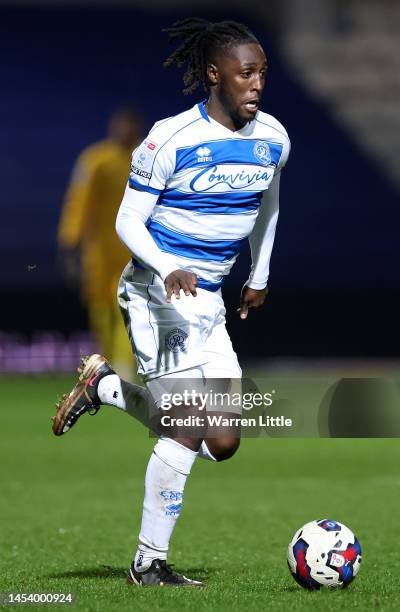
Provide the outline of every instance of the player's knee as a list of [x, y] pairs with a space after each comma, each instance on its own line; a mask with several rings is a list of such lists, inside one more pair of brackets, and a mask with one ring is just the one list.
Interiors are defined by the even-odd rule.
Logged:
[[225, 438], [223, 437], [215, 440], [215, 445], [213, 445], [212, 453], [218, 462], [226, 460], [230, 458], [235, 454], [239, 447], [240, 443], [240, 438]]

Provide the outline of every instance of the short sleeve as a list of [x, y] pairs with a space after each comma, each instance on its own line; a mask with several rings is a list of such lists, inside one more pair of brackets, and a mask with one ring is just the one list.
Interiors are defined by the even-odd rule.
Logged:
[[133, 189], [150, 192], [157, 195], [161, 193], [165, 187], [174, 170], [176, 156], [175, 149], [172, 145], [170, 140], [160, 142], [155, 138], [148, 136], [133, 152], [129, 180], [129, 186]]
[[275, 171], [275, 175], [279, 173], [285, 165], [288, 159], [290, 153], [291, 145], [289, 138], [286, 133], [286, 136], [283, 142], [283, 144], [281, 156], [279, 162]]

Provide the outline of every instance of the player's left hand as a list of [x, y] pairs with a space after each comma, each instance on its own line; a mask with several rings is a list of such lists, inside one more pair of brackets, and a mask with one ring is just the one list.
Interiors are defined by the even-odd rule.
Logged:
[[257, 308], [263, 305], [267, 296], [268, 292], [268, 287], [260, 290], [250, 288], [246, 285], [244, 285], [241, 292], [240, 301], [240, 306], [237, 310], [239, 313], [241, 319], [246, 319], [248, 315], [248, 310], [251, 308]]

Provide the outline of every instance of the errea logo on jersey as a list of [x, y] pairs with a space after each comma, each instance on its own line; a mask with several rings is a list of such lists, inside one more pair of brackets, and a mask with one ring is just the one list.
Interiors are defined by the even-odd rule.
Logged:
[[212, 161], [212, 159], [211, 150], [207, 147], [199, 147], [196, 152], [197, 156], [198, 156], [197, 161], [199, 163], [208, 162]]

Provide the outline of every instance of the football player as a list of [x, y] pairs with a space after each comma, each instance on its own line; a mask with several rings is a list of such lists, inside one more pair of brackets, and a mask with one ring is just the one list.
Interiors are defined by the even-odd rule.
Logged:
[[[206, 99], [184, 112], [157, 122], [141, 145], [133, 152], [131, 172], [116, 222], [117, 233], [134, 257], [122, 273], [118, 296], [145, 387], [127, 384], [116, 375], [104, 357], [93, 355], [83, 361], [79, 382], [60, 404], [53, 425], [54, 434], [60, 435], [69, 430], [81, 415], [104, 404], [113, 405], [145, 421], [142, 409], [150, 391], [157, 406], [164, 380], [236, 380], [241, 378], [241, 370], [225, 325], [225, 310], [221, 292], [224, 277], [230, 272], [243, 242], [250, 240], [252, 263], [249, 277], [241, 291], [239, 316], [246, 320], [250, 309], [260, 307], [266, 299], [270, 260], [278, 215], [280, 174], [288, 158], [290, 143], [284, 127], [274, 117], [259, 110], [268, 67], [263, 49], [254, 35], [245, 25], [230, 21], [212, 23], [202, 19], [186, 19], [167, 29], [170, 39], [180, 43], [164, 65], [187, 66], [184, 76], [185, 94], [201, 86], [207, 91]], [[182, 505], [185, 483], [197, 456], [219, 461], [230, 458], [239, 447], [239, 432], [233, 429], [220, 436], [200, 426], [192, 436], [181, 429], [174, 434], [160, 436], [150, 457], [145, 480], [145, 492], [139, 544], [127, 578], [132, 584], [198, 586], [203, 584], [175, 572], [167, 563], [169, 541]], [[175, 414], [185, 415], [190, 408], [176, 406]]]

